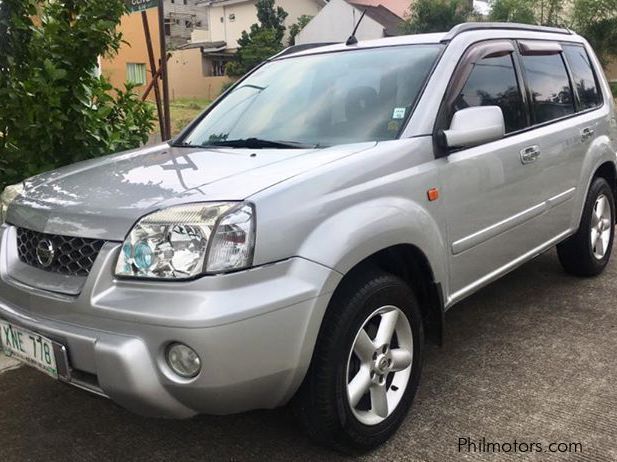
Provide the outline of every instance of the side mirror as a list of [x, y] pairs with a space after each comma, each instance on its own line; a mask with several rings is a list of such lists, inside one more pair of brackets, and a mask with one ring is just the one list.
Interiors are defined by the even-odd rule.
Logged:
[[503, 114], [501, 108], [497, 106], [481, 106], [463, 109], [456, 112], [453, 117], [450, 129], [443, 132], [447, 147], [452, 148], [462, 148], [471, 147], [503, 138], [505, 134], [505, 124]]

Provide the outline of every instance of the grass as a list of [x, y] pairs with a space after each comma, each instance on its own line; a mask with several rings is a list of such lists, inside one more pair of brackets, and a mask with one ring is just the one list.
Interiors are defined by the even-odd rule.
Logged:
[[[170, 103], [172, 136], [176, 135], [201, 113], [205, 109], [208, 107], [211, 101], [203, 99], [178, 99]], [[154, 131], [155, 133], [159, 131], [158, 119], [156, 120]]]
[[611, 82], [610, 84], [613, 94], [614, 97], [617, 98], [617, 81], [615, 82]]

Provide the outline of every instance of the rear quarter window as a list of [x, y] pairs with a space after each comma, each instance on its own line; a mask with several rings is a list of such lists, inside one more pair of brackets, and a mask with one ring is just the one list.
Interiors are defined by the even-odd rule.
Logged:
[[563, 45], [564, 53], [571, 71], [574, 83], [574, 88], [578, 96], [581, 110], [588, 110], [602, 105], [602, 96], [599, 91], [596, 76], [591, 61], [587, 52], [583, 46], [575, 45]]

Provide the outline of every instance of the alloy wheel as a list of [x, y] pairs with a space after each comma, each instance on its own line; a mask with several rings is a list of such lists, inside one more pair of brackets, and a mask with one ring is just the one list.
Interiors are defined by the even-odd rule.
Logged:
[[347, 398], [353, 414], [364, 425], [376, 425], [382, 422], [392, 414], [400, 402], [408, 385], [413, 363], [413, 336], [410, 324], [404, 312], [397, 307], [389, 305], [375, 310], [365, 321], [356, 336], [348, 358], [347, 369]]
[[612, 218], [611, 207], [608, 198], [603, 194], [596, 199], [591, 216], [591, 229], [590, 234], [591, 246], [594, 257], [599, 260], [603, 259], [608, 249], [611, 236]]

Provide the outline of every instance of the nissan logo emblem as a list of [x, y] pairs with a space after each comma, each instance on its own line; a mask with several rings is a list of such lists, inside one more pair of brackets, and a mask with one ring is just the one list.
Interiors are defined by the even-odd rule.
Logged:
[[53, 262], [55, 255], [55, 249], [53, 244], [49, 239], [44, 239], [39, 242], [36, 249], [36, 254], [38, 262], [45, 268], [49, 267]]

